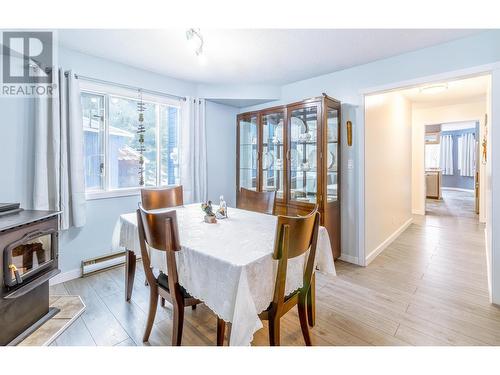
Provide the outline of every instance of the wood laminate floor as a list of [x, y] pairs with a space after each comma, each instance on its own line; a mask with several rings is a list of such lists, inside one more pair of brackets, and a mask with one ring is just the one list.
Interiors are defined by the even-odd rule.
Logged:
[[[336, 262], [338, 277], [327, 279], [318, 274], [317, 285], [317, 324], [311, 331], [314, 345], [500, 345], [500, 309], [489, 304], [484, 243], [484, 228], [472, 211], [473, 199], [462, 192], [447, 192], [443, 201], [429, 201], [427, 216], [415, 218], [414, 223], [365, 269], [342, 261]], [[54, 345], [143, 345], [142, 338], [148, 303], [149, 293], [144, 284], [144, 273], [139, 262], [131, 304], [124, 301], [124, 268], [118, 268], [86, 278], [69, 281], [51, 288], [51, 293], [81, 295], [87, 307], [83, 315], [55, 341]], [[187, 309], [182, 345], [215, 345], [216, 331], [216, 316], [203, 305], [196, 310]], [[149, 345], [169, 345], [171, 334], [171, 308], [159, 308]], [[292, 310], [282, 321], [282, 345], [304, 345], [296, 311]], [[268, 345], [267, 325], [254, 336], [253, 345]]]

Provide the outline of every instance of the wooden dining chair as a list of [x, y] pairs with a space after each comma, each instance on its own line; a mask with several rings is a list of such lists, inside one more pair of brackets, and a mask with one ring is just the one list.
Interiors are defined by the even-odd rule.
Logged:
[[[313, 293], [314, 270], [320, 218], [317, 206], [311, 213], [303, 217], [278, 216], [274, 248], [273, 259], [278, 260], [278, 266], [273, 299], [268, 308], [258, 315], [263, 320], [268, 320], [269, 324], [270, 346], [280, 346], [280, 318], [297, 304], [302, 333], [307, 346], [312, 345], [309, 331], [308, 318], [314, 298]], [[303, 277], [303, 286], [285, 297], [288, 260], [302, 255], [309, 250]], [[219, 346], [223, 344], [218, 340], [223, 340], [225, 327], [225, 322], [218, 317], [217, 339]]]
[[147, 210], [166, 208], [180, 206], [184, 205], [183, 198], [183, 189], [182, 185], [180, 186], [164, 188], [145, 188], [141, 189], [141, 198], [142, 206]]
[[[142, 260], [146, 277], [150, 287], [150, 298], [149, 309], [146, 326], [143, 338], [144, 343], [148, 341], [154, 323], [159, 297], [168, 300], [173, 306], [172, 346], [181, 346], [184, 316], [184, 308], [188, 306], [195, 306], [202, 302], [190, 295], [179, 283], [175, 253], [181, 251], [176, 212], [175, 210], [164, 212], [148, 212], [141, 205], [137, 211], [137, 219]], [[165, 252], [166, 256], [167, 270], [167, 274], [161, 273], [156, 277], [153, 272], [147, 246]], [[219, 342], [219, 336], [216, 341]]]
[[238, 208], [251, 211], [274, 215], [275, 207], [276, 191], [260, 192], [243, 188], [241, 188], [239, 193], [238, 202]]
[[[145, 188], [141, 189], [141, 202], [143, 207], [147, 210], [159, 209], [166, 208], [174, 207], [183, 205], [183, 189], [182, 185], [174, 187], [158, 188]], [[161, 305], [165, 307], [165, 301], [162, 297], [161, 301]], [[148, 286], [148, 281], [145, 279], [145, 285]], [[195, 309], [197, 305], [193, 305], [193, 309]]]

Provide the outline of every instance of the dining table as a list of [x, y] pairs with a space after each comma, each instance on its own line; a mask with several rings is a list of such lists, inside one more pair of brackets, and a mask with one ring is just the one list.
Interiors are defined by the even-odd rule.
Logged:
[[[176, 210], [181, 250], [176, 252], [176, 259], [180, 284], [185, 288], [190, 295], [200, 300], [219, 317], [231, 324], [229, 343], [233, 345], [250, 345], [255, 332], [264, 326], [257, 315], [269, 307], [273, 297], [278, 261], [273, 259], [273, 255], [277, 220], [277, 216], [228, 207], [228, 218], [218, 219], [216, 223], [206, 223], [199, 203], [152, 211]], [[118, 218], [113, 235], [113, 248], [126, 250], [125, 292], [127, 301], [131, 299], [137, 257], [140, 253], [140, 248], [136, 212], [123, 214]], [[325, 227], [319, 226], [316, 259], [316, 270], [328, 276], [336, 276], [333, 256], [328, 233]], [[300, 256], [289, 260], [287, 270], [286, 295], [302, 287], [304, 269], [308, 252]], [[166, 253], [149, 247], [152, 270], [166, 272]]]

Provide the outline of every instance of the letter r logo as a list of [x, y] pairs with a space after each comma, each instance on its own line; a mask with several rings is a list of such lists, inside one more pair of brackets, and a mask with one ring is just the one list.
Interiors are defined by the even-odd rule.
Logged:
[[17, 31], [13, 32], [3, 32], [3, 83], [52, 83], [53, 36], [51, 32], [30, 32]]

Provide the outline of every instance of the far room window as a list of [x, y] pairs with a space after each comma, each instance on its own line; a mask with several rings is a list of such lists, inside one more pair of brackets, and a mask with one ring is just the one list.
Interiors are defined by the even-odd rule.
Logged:
[[[138, 165], [139, 167], [138, 137], [137, 133], [138, 117], [137, 107], [138, 101], [137, 93], [117, 91], [112, 88], [95, 87], [84, 85], [81, 96], [83, 118], [85, 157], [85, 181], [87, 193], [112, 192], [119, 192], [138, 188], [139, 184]], [[146, 129], [145, 138], [145, 186], [156, 186], [175, 185], [179, 184], [178, 145], [178, 132], [180, 112], [180, 102], [164, 98], [142, 96], [145, 104], [144, 123]]]

